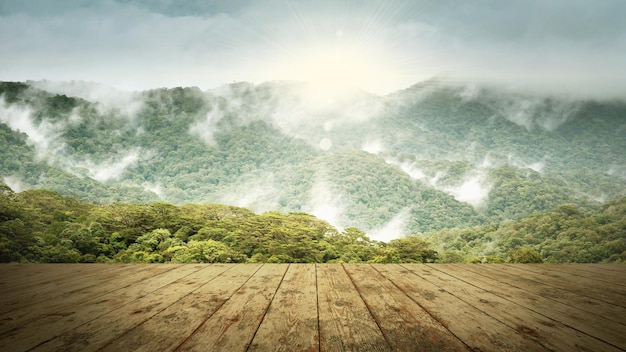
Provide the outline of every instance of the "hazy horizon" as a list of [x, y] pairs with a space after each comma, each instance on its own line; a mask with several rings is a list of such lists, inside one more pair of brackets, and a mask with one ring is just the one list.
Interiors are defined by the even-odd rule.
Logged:
[[463, 2], [453, 1], [319, 1], [168, 1], [128, 0], [64, 1], [7, 1], [0, 3], [0, 39], [4, 46], [0, 64], [0, 79], [17, 81], [36, 80], [97, 82], [123, 90], [142, 90], [161, 87], [197, 86], [206, 91], [235, 81], [258, 83], [279, 80], [307, 81], [323, 87], [357, 87], [376, 94], [385, 94], [402, 89], [432, 77], [443, 77], [461, 83], [497, 83], [516, 88], [602, 97], [618, 97], [626, 93], [626, 71], [621, 63], [626, 54], [626, 25], [620, 15], [626, 12], [626, 3], [619, 1], [490, 1]]

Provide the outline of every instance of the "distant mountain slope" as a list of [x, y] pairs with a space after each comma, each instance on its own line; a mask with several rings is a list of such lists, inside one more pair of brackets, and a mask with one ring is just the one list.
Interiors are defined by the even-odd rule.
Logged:
[[238, 83], [203, 92], [197, 88], [156, 89], [128, 94], [85, 82], [56, 83], [44, 82], [1, 82], [0, 92], [0, 177], [15, 190], [43, 187], [96, 203], [116, 201], [145, 202], [162, 200], [178, 204], [189, 202], [220, 202], [257, 210], [307, 211], [341, 228], [355, 226], [365, 230], [376, 239], [388, 239], [407, 234], [450, 228], [463, 228], [510, 219], [517, 219], [567, 203], [579, 204], [583, 209], [625, 193], [626, 185], [626, 102], [618, 101], [602, 102], [527, 95], [490, 87], [457, 86], [437, 81], [425, 82], [382, 98], [358, 91], [324, 92], [296, 82]]

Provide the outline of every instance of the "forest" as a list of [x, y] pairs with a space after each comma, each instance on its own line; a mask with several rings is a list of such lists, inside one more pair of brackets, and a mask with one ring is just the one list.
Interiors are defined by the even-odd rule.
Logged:
[[75, 198], [44, 190], [32, 190], [15, 193], [6, 185], [2, 185], [0, 196], [0, 262], [116, 262], [235, 263], [255, 262], [282, 263], [363, 263], [436, 262], [437, 254], [428, 243], [414, 236], [394, 240], [387, 243], [372, 240], [357, 228], [348, 228], [340, 232], [328, 223], [309, 214], [269, 212], [258, 215], [245, 208], [216, 204], [190, 204], [179, 206], [161, 202], [151, 203], [114, 203], [106, 205], [97, 205], [81, 202]]
[[44, 190], [31, 190], [15, 193], [7, 185], [0, 185], [0, 262], [71, 262], [225, 263], [265, 262], [270, 263], [429, 263], [472, 262], [477, 263], [510, 262], [514, 263], [563, 262], [593, 263], [598, 262], [626, 262], [626, 196], [608, 203], [596, 211], [585, 213], [574, 205], [563, 205], [548, 213], [538, 214], [512, 222], [464, 229], [453, 229], [408, 236], [386, 242], [372, 240], [362, 231], [353, 227], [339, 231], [327, 222], [305, 213], [291, 213], [269, 212], [257, 214], [245, 208], [216, 204], [188, 204], [177, 206], [165, 202], [145, 203], [117, 203], [98, 205], [82, 202], [75, 198]]
[[456, 85], [430, 80], [382, 97], [359, 91], [337, 98], [311, 96], [304, 85], [298, 82], [234, 83], [205, 92], [195, 87], [160, 88], [138, 92], [124, 92], [86, 82], [0, 82], [0, 181], [4, 183], [2, 217], [2, 261], [255, 261], [320, 262], [475, 261], [619, 262], [624, 260], [623, 201], [626, 190], [626, 101], [616, 100], [601, 101], [509, 91], [497, 88]]

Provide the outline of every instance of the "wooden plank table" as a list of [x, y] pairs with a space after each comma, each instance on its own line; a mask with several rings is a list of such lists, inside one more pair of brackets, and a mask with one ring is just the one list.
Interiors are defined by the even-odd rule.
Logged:
[[0, 351], [380, 351], [626, 351], [626, 265], [586, 264], [551, 264], [527, 265], [495, 264], [212, 264], [1, 264], [0, 269]]

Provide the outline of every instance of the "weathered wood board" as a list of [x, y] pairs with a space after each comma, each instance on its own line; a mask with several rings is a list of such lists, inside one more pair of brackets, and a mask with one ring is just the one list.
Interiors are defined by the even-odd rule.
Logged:
[[2, 264], [0, 268], [0, 351], [249, 351], [505, 351], [626, 351], [626, 265], [547, 264], [543, 265], [479, 264], [455, 265], [435, 264], [190, 264], [116, 265], [112, 264]]

